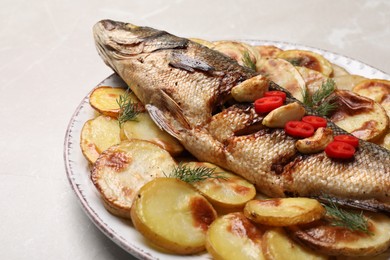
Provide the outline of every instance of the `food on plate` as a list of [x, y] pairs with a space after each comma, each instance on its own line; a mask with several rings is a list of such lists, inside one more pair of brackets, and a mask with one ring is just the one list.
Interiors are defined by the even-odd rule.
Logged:
[[352, 91], [362, 96], [364, 96], [373, 100], [382, 105], [382, 106], [387, 112], [387, 114], [390, 118], [390, 81], [386, 80], [372, 79], [367, 79], [360, 82], [353, 87]]
[[345, 75], [349, 75], [350, 73], [344, 68], [336, 64], [333, 63], [331, 64], [333, 71], [331, 75], [332, 78], [333, 76], [333, 78]]
[[315, 70], [309, 69], [305, 67], [301, 67], [297, 66], [296, 68], [301, 75], [306, 84], [306, 88], [309, 94], [312, 95], [319, 89], [322, 87], [323, 83], [327, 81], [328, 77], [321, 73]]
[[263, 59], [276, 58], [283, 50], [275, 46], [271, 45], [262, 45], [258, 46], [254, 46], [255, 49], [259, 52], [261, 59]]
[[[104, 61], [126, 81], [132, 91], [108, 86], [99, 87], [90, 94], [90, 104], [100, 114], [86, 122], [82, 130], [80, 144], [84, 155], [91, 164], [92, 169], [91, 178], [101, 195], [102, 201], [107, 210], [117, 216], [131, 219], [136, 229], [160, 250], [178, 254], [192, 254], [207, 250], [215, 259], [237, 259], [251, 254], [259, 259], [283, 259], [287, 254], [290, 258], [327, 259], [312, 252], [309, 247], [317, 249], [328, 255], [349, 255], [358, 256], [378, 254], [389, 248], [389, 218], [383, 215], [363, 213], [376, 221], [367, 218], [368, 225], [364, 231], [354, 231], [345, 226], [334, 228], [338, 223], [328, 210], [326, 198], [347, 206], [389, 213], [389, 151], [372, 144], [356, 139], [323, 117], [313, 116], [322, 114], [323, 106], [328, 109], [338, 94], [340, 104], [329, 118], [347, 125], [364, 125], [360, 130], [369, 136], [367, 129], [378, 135], [366, 139], [390, 147], [389, 127], [365, 122], [385, 122], [388, 89], [378, 80], [365, 81], [363, 77], [352, 75], [339, 66], [329, 63], [323, 56], [306, 51], [284, 51], [274, 46], [256, 46], [230, 41], [211, 42], [200, 39], [187, 40], [153, 29], [106, 20], [95, 25], [94, 32], [97, 48]], [[349, 144], [355, 150], [350, 159], [342, 159], [333, 143]], [[186, 168], [189, 172], [206, 169], [204, 175], [183, 177], [176, 173], [188, 174]], [[308, 228], [313, 232], [322, 232], [325, 236], [309, 237]], [[379, 222], [386, 232], [375, 233]], [[308, 124], [312, 131], [301, 137]], [[333, 233], [332, 241], [323, 243], [324, 237], [331, 237]], [[284, 226], [289, 232], [276, 228], [269, 226]], [[290, 238], [291, 229], [295, 238], [300, 244]], [[360, 97], [356, 92], [378, 102]], [[357, 91], [344, 94], [343, 89]], [[302, 197], [321, 198], [322, 206], [316, 199]], [[260, 104], [259, 99], [268, 101]], [[368, 240], [368, 246], [361, 246]]]
[[383, 107], [373, 100], [357, 94], [351, 91], [343, 90], [339, 90], [334, 93], [336, 93], [338, 106], [330, 117], [331, 121], [344, 130], [363, 140], [374, 141], [383, 136], [387, 131], [389, 127], [389, 119]]
[[320, 127], [315, 130], [315, 131], [313, 136], [308, 137], [304, 139], [297, 140], [295, 145], [297, 150], [302, 153], [305, 154], [315, 153], [319, 152], [324, 151], [328, 144], [333, 141], [333, 131], [329, 128], [324, 127]]
[[278, 58], [274, 59], [270, 59], [264, 60], [257, 65], [257, 69], [261, 74], [266, 75], [269, 79], [290, 92], [292, 96], [300, 101], [304, 100], [303, 99], [302, 94], [306, 89], [305, 82], [301, 75], [295, 67], [290, 63], [283, 59]]
[[[390, 151], [371, 143], [362, 141], [354, 156], [353, 160], [341, 162], [325, 156], [324, 152], [306, 155], [299, 153], [295, 147], [296, 138], [287, 135], [284, 129], [272, 129], [265, 127], [256, 132], [239, 135], [231, 132], [232, 122], [236, 122], [234, 128], [243, 131], [249, 126], [259, 122], [262, 115], [252, 113], [253, 105], [249, 103], [225, 104], [233, 87], [245, 80], [258, 74], [253, 70], [242, 66], [228, 57], [201, 45], [156, 29], [136, 26], [131, 24], [104, 20], [94, 25], [94, 36], [99, 53], [105, 62], [115, 70], [130, 87], [143, 104], [155, 122], [162, 128], [180, 141], [187, 150], [200, 161], [207, 161], [225, 168], [245, 178], [256, 186], [259, 191], [271, 197], [284, 197], [289, 194], [306, 197], [324, 194], [344, 200], [353, 199], [355, 206], [363, 205], [369, 198], [373, 209], [386, 209], [384, 199], [390, 196], [389, 168], [390, 160]], [[214, 132], [210, 127], [213, 121], [219, 114], [230, 110], [223, 105], [234, 107], [233, 121], [218, 116], [219, 130]], [[336, 136], [346, 132], [333, 124], [328, 124]], [[270, 84], [270, 90], [284, 90], [274, 84]], [[286, 103], [296, 102], [295, 98], [287, 98]], [[225, 130], [228, 134], [218, 135]]]
[[334, 81], [337, 87], [337, 89], [343, 90], [347, 90], [352, 91], [353, 87], [359, 83], [360, 82], [366, 79], [365, 77], [359, 75], [347, 74], [348, 75], [343, 75], [337, 76], [332, 78]]
[[143, 185], [134, 200], [131, 210], [131, 219], [136, 229], [154, 244], [162, 248], [177, 254], [191, 254], [203, 251], [205, 247], [206, 234], [211, 223], [216, 219], [217, 215], [212, 205], [189, 184], [173, 178], [157, 178]]
[[118, 101], [122, 95], [129, 95], [129, 99], [134, 103], [138, 103], [139, 101], [136, 96], [132, 93], [128, 93], [125, 88], [118, 88], [107, 86], [101, 86], [93, 90], [89, 98], [89, 103], [95, 110], [101, 114], [115, 118], [118, 118], [120, 112], [120, 108], [118, 104]]
[[318, 71], [328, 77], [332, 74], [333, 70], [331, 63], [321, 55], [311, 51], [303, 50], [285, 50], [278, 55], [278, 58], [284, 59], [290, 62], [295, 66], [299, 66]]
[[345, 227], [335, 225], [329, 222], [329, 217], [313, 223], [288, 227], [291, 234], [305, 245], [318, 252], [322, 252], [328, 255], [361, 256], [373, 256], [385, 251], [390, 245], [390, 222], [388, 217], [382, 214], [376, 213], [370, 213], [366, 212], [364, 215], [368, 222], [368, 232], [365, 232], [357, 230], [351, 230]]
[[264, 93], [269, 90], [268, 89], [269, 83], [269, 79], [261, 75], [259, 75], [244, 81], [231, 89], [231, 94], [234, 99], [239, 102], [252, 102], [261, 97], [263, 97]]
[[328, 257], [301, 245], [289, 237], [286, 233], [283, 228], [273, 228], [268, 230], [264, 233], [263, 238], [262, 244], [263, 252], [267, 260], [280, 260], [284, 259], [295, 260], [303, 260], [301, 259], [310, 260], [324, 260], [328, 259]]
[[326, 212], [324, 208], [317, 200], [308, 198], [279, 198], [275, 199], [257, 199], [249, 201], [245, 206], [244, 211], [245, 216], [254, 222], [257, 223], [269, 226], [287, 226], [310, 223], [321, 218]]
[[170, 172], [176, 165], [176, 163], [167, 151], [163, 149], [159, 146], [150, 142], [136, 139], [132, 139], [111, 147], [103, 152], [93, 166], [91, 173], [91, 178], [93, 183], [99, 192], [105, 207], [108, 211], [117, 216], [125, 218], [130, 218], [130, 209], [137, 192], [144, 184], [157, 177], [164, 177], [164, 172]]
[[80, 141], [81, 150], [90, 163], [94, 163], [102, 152], [111, 146], [120, 143], [120, 130], [119, 125], [117, 120], [112, 118], [108, 116], [101, 115], [97, 117], [86, 122], [81, 130]]
[[212, 49], [221, 53], [237, 61], [241, 65], [248, 66], [252, 68], [250, 69], [256, 70], [256, 63], [260, 60], [260, 56], [258, 51], [254, 49], [254, 47], [248, 44], [242, 42], [232, 41], [214, 41], [213, 44]]
[[211, 224], [207, 233], [206, 244], [207, 251], [211, 254], [214, 259], [224, 259], [228, 260], [245, 259], [266, 259], [263, 254], [262, 249], [262, 238], [265, 231], [256, 226], [245, 217], [243, 213], [239, 212], [235, 212], [220, 217]]
[[205, 167], [212, 170], [214, 175], [218, 175], [219, 178], [208, 178], [204, 180], [192, 183], [195, 188], [212, 203], [215, 209], [220, 212], [224, 212], [242, 210], [246, 202], [252, 199], [256, 196], [256, 190], [253, 184], [238, 176], [215, 165], [204, 162], [190, 162], [185, 164], [186, 167], [193, 168]]
[[137, 114], [136, 120], [132, 120], [124, 122], [122, 126], [120, 131], [122, 140], [139, 139], [146, 140], [154, 143], [160, 146], [174, 156], [179, 155], [183, 151], [183, 147], [177, 140], [167, 133], [159, 128], [150, 117], [146, 112]]
[[282, 106], [281, 106], [271, 111], [264, 118], [262, 122], [262, 124], [268, 127], [273, 128], [283, 128], [288, 121], [297, 120], [301, 120], [305, 113], [305, 109], [299, 103], [295, 102]]

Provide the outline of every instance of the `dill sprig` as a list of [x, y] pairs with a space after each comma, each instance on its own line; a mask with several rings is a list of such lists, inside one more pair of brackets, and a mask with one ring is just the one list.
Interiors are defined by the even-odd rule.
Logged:
[[223, 176], [218, 173], [215, 172], [216, 168], [211, 168], [203, 166], [197, 167], [190, 167], [181, 163], [179, 163], [179, 165], [173, 169], [171, 173], [167, 175], [164, 173], [167, 177], [176, 178], [188, 183], [192, 183], [201, 181], [212, 178], [217, 179], [225, 179], [227, 178]]
[[369, 231], [368, 220], [364, 216], [362, 211], [358, 213], [350, 211], [346, 211], [340, 208], [330, 199], [328, 199], [329, 205], [323, 204], [331, 221], [331, 225], [335, 226], [344, 227], [352, 231], [359, 231], [368, 234], [372, 235], [373, 233]]
[[244, 65], [245, 66], [255, 71], [256, 71], [256, 65], [251, 58], [249, 53], [250, 52], [247, 51], [243, 52], [243, 54], [242, 61]]
[[327, 79], [327, 81], [323, 83], [321, 87], [311, 95], [306, 88], [302, 93], [303, 97], [303, 103], [307, 106], [315, 110], [319, 115], [326, 116], [332, 111], [337, 108], [337, 103], [335, 102], [336, 98], [331, 96], [336, 89], [335, 82], [331, 79]]
[[300, 66], [301, 62], [301, 59], [299, 58], [293, 58], [289, 59], [285, 59], [292, 64], [294, 66]]
[[138, 104], [133, 102], [132, 103], [129, 92], [127, 92], [119, 96], [119, 99], [115, 100], [119, 106], [119, 114], [118, 118], [119, 126], [121, 127], [123, 123], [127, 122], [125, 121], [135, 120], [139, 112], [138, 109]]

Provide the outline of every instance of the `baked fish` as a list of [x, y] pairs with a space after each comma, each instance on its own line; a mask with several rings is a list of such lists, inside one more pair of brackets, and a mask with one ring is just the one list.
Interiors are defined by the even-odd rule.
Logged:
[[[342, 203], [376, 211], [390, 212], [389, 202], [390, 192], [390, 151], [371, 143], [361, 141], [353, 160], [339, 161], [327, 157], [324, 152], [306, 155], [298, 152], [295, 147], [296, 139], [286, 135], [284, 129], [268, 128], [261, 124], [264, 115], [256, 113], [252, 104], [232, 102], [230, 93], [233, 87], [246, 80], [256, 76], [256, 72], [239, 64], [227, 56], [187, 39], [174, 36], [166, 32], [147, 27], [141, 27], [128, 23], [103, 20], [94, 25], [93, 31], [97, 49], [104, 62], [109, 66], [124, 80], [145, 106], [151, 116], [159, 126], [178, 139], [189, 152], [200, 160], [210, 162], [232, 171], [256, 185], [258, 191], [272, 197], [299, 196], [333, 198]], [[337, 134], [346, 133], [341, 129], [329, 121], [328, 126]], [[289, 93], [286, 103], [297, 102]], [[283, 90], [275, 84], [270, 84], [270, 89]], [[316, 114], [307, 107], [307, 113]]]

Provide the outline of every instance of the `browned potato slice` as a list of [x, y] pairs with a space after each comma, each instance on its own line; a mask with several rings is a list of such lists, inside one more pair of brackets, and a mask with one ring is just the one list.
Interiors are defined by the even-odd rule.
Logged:
[[216, 209], [224, 212], [234, 210], [238, 210], [243, 208], [246, 202], [254, 198], [256, 194], [256, 190], [253, 184], [250, 183], [244, 179], [213, 164], [204, 162], [191, 162], [186, 164], [187, 167], [194, 168], [204, 167], [214, 169], [214, 173], [224, 178], [210, 178], [203, 181], [193, 183], [192, 185], [210, 201]]
[[232, 213], [220, 217], [212, 223], [207, 233], [206, 246], [207, 251], [211, 254], [214, 259], [236, 260], [239, 259], [265, 259], [262, 250], [262, 237], [264, 232], [254, 225], [240, 212]]
[[388, 129], [386, 134], [382, 137], [379, 139], [375, 141], [375, 143], [381, 146], [382, 146], [387, 149], [390, 150], [390, 126], [389, 129]]
[[369, 80], [364, 80], [359, 83], [355, 86], [353, 87], [352, 91], [362, 96], [368, 97], [369, 98], [377, 102], [382, 105], [382, 106], [386, 111], [388, 116], [390, 117], [390, 81], [386, 80], [372, 79], [367, 79]]
[[292, 233], [290, 233], [301, 241], [301, 242], [315, 250], [323, 253], [329, 255], [365, 256], [373, 256], [385, 251], [390, 245], [390, 218], [384, 215], [377, 213], [365, 213], [364, 215], [368, 218], [369, 226], [369, 231], [373, 234], [367, 234], [360, 231], [352, 231], [343, 227], [333, 226], [325, 220], [305, 225], [288, 227]]
[[330, 65], [332, 65], [333, 71], [331, 75], [331, 77], [337, 77], [345, 75], [349, 75], [350, 73], [344, 68], [340, 66], [333, 63]]
[[332, 74], [333, 70], [331, 63], [327, 60], [321, 55], [311, 51], [303, 50], [287, 50], [280, 53], [278, 57], [286, 60], [292, 63], [296, 66], [301, 66], [306, 67], [310, 69], [315, 70], [323, 74], [328, 77]]
[[266, 231], [263, 237], [263, 242], [262, 246], [264, 254], [267, 260], [282, 260], [286, 259], [293, 260], [311, 260], [316, 260], [314, 259], [323, 260], [328, 259], [328, 257], [324, 255], [321, 255], [313, 251], [306, 247], [304, 247], [299, 244], [291, 239], [285, 232], [282, 228], [275, 228]]
[[338, 90], [336, 93], [338, 97], [338, 103], [339, 105], [336, 111], [334, 111], [330, 119], [337, 125], [348, 132], [361, 139], [368, 141], [376, 141], [386, 134], [389, 123], [389, 119], [385, 111], [381, 105], [370, 99], [356, 94], [350, 91], [342, 90]]
[[134, 140], [124, 141], [118, 145], [111, 147], [101, 154], [92, 169], [91, 178], [94, 184], [101, 195], [106, 209], [115, 215], [126, 218], [130, 218], [130, 209], [136, 194], [141, 187], [147, 182], [157, 177], [163, 177], [164, 173], [169, 173], [176, 165], [169, 153], [160, 147], [150, 142], [141, 140], [133, 139]]
[[321, 88], [322, 84], [327, 81], [328, 77], [327, 77], [323, 74], [319, 72], [305, 67], [301, 67], [297, 66], [296, 68], [298, 71], [302, 76], [305, 82], [306, 86], [307, 89], [310, 95], [313, 95], [317, 90]]
[[367, 78], [357, 75], [350, 74], [348, 75], [343, 75], [334, 77], [333, 79], [336, 85], [337, 89], [342, 90], [347, 90], [351, 91], [355, 85], [356, 85], [360, 82], [366, 79]]
[[154, 122], [151, 118], [148, 113], [141, 113], [137, 115], [137, 119], [132, 121], [128, 121], [123, 124], [121, 130], [121, 140], [140, 139], [149, 141], [154, 143], [166, 150], [174, 156], [180, 154], [184, 149], [180, 143], [173, 137], [166, 132], [160, 129]]
[[82, 152], [89, 162], [94, 163], [102, 152], [111, 146], [120, 143], [120, 131], [119, 124], [117, 120], [110, 117], [101, 115], [97, 117], [86, 122], [83, 127], [81, 133], [80, 140], [80, 144]]
[[197, 38], [188, 38], [192, 41], [200, 44], [205, 46], [209, 48], [212, 48], [214, 45], [214, 43], [203, 39]]
[[203, 251], [205, 247], [206, 233], [211, 223], [216, 219], [217, 215], [211, 204], [190, 185], [174, 178], [158, 178], [142, 186], [134, 202], [131, 212], [131, 218], [136, 229], [143, 235], [153, 243], [162, 248], [178, 254], [191, 254]]
[[257, 69], [262, 75], [266, 75], [269, 79], [290, 92], [292, 96], [301, 101], [303, 100], [302, 93], [305, 89], [305, 83], [301, 75], [293, 65], [287, 61], [283, 59], [269, 59], [264, 61], [258, 65]]
[[278, 54], [282, 52], [283, 50], [275, 46], [271, 45], [261, 45], [259, 46], [254, 46], [254, 48], [258, 51], [259, 55], [262, 59], [276, 58], [278, 55]]
[[[90, 96], [89, 100], [90, 104], [95, 110], [104, 115], [110, 116], [118, 119], [119, 110], [119, 106], [117, 102], [120, 96], [129, 93], [123, 88], [117, 88], [106, 86], [100, 86], [93, 91]], [[134, 103], [139, 103], [139, 101], [134, 94], [130, 92], [129, 95], [130, 100]]]
[[244, 212], [246, 217], [257, 223], [272, 226], [287, 226], [311, 222], [320, 219], [326, 212], [324, 208], [317, 200], [306, 198], [279, 198], [277, 199], [255, 200], [250, 201], [245, 205]]
[[232, 41], [215, 41], [213, 47], [212, 45], [212, 49], [218, 51], [235, 60], [241, 65], [245, 66], [244, 61], [243, 63], [244, 55], [247, 52], [253, 64], [256, 64], [260, 58], [259, 53], [254, 48], [254, 47], [248, 44], [240, 42]]

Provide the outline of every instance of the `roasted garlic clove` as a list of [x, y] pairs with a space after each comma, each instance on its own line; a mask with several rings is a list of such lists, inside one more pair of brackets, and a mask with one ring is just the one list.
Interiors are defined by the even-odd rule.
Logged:
[[333, 139], [333, 131], [329, 128], [319, 127], [316, 131], [313, 136], [303, 139], [297, 141], [295, 145], [295, 146], [299, 152], [306, 154], [314, 153], [319, 152], [325, 149], [325, 148]]
[[294, 102], [280, 107], [273, 110], [263, 119], [262, 124], [268, 127], [273, 128], [283, 128], [288, 121], [297, 120], [301, 120], [305, 113], [305, 109], [298, 102]]

